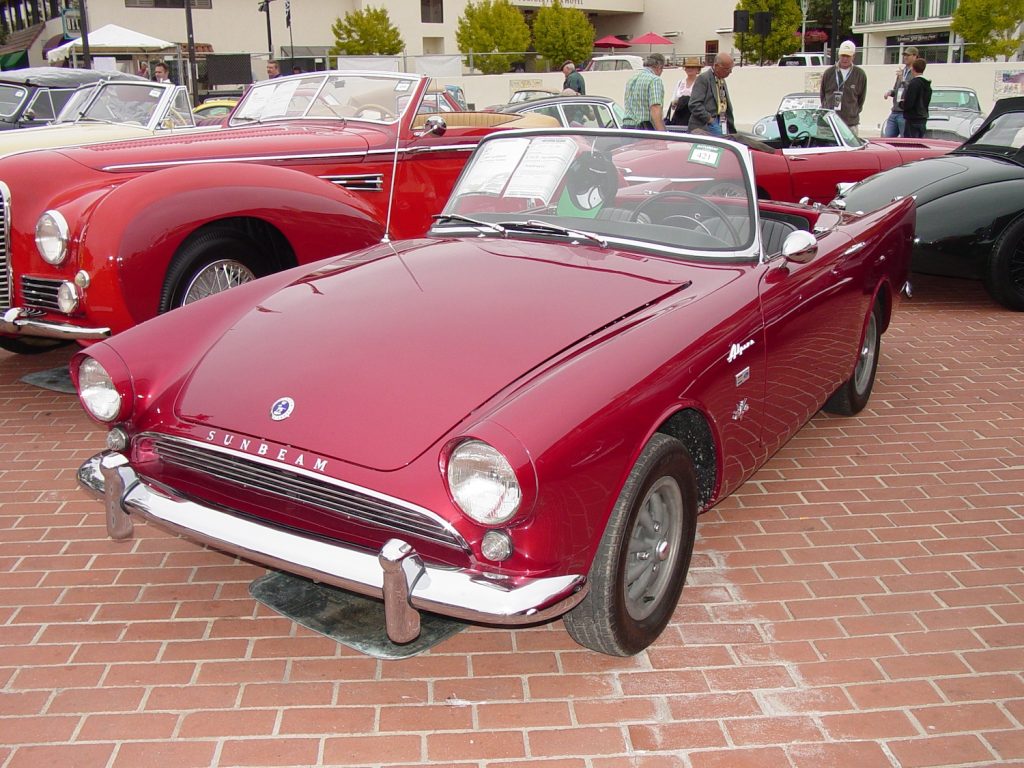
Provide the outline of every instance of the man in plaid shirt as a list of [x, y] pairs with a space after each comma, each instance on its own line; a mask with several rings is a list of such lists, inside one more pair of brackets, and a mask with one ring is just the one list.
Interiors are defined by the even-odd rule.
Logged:
[[664, 96], [664, 86], [661, 77], [665, 64], [665, 57], [658, 53], [652, 53], [645, 59], [645, 67], [630, 78], [625, 87], [624, 106], [625, 116], [624, 127], [663, 131], [665, 127], [663, 114]]

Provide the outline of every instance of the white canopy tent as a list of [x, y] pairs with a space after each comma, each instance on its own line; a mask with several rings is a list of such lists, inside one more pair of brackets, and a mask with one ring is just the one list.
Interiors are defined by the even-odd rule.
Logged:
[[[172, 51], [177, 52], [178, 47], [173, 43], [141, 33], [113, 24], [108, 24], [89, 33], [88, 40], [91, 53], [95, 55], [136, 54], [145, 54]], [[83, 48], [82, 40], [80, 38], [68, 42], [49, 51], [46, 58], [51, 62], [65, 61], [70, 57], [80, 56]]]

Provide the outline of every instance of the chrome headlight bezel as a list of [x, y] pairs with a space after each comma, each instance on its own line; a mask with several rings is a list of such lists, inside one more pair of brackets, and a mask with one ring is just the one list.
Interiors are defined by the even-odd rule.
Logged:
[[462, 513], [475, 522], [488, 526], [502, 525], [519, 511], [523, 497], [523, 490], [512, 464], [499, 450], [479, 439], [467, 439], [455, 446], [448, 457], [445, 470], [445, 476], [451, 497]]
[[50, 209], [44, 212], [37, 221], [35, 229], [35, 239], [37, 250], [43, 260], [52, 265], [57, 266], [64, 262], [68, 254], [69, 229], [66, 219], [59, 211]]
[[80, 401], [87, 412], [98, 421], [108, 423], [116, 421], [121, 415], [123, 408], [123, 398], [109, 373], [96, 358], [85, 356], [78, 367], [76, 384]]

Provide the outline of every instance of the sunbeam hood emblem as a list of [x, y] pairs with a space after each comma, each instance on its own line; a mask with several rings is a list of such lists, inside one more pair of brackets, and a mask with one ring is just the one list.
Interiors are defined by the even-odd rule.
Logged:
[[286, 419], [291, 415], [295, 407], [295, 403], [293, 399], [289, 397], [283, 397], [276, 400], [271, 407], [270, 414], [273, 421], [280, 421]]

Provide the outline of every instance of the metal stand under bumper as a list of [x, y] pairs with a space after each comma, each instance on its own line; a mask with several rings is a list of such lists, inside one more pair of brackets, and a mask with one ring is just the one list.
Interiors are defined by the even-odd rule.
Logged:
[[164, 488], [147, 484], [129, 465], [126, 457], [119, 453], [102, 453], [85, 462], [77, 473], [82, 486], [104, 499], [109, 534], [115, 539], [132, 536], [132, 516], [136, 515], [191, 539], [271, 567], [384, 600], [388, 636], [396, 643], [409, 642], [419, 634], [419, 610], [475, 622], [515, 625], [545, 621], [565, 613], [583, 599], [589, 586], [584, 575], [568, 575], [508, 583], [470, 571], [426, 565], [409, 543], [391, 538], [376, 554], [290, 533], [176, 496]]

